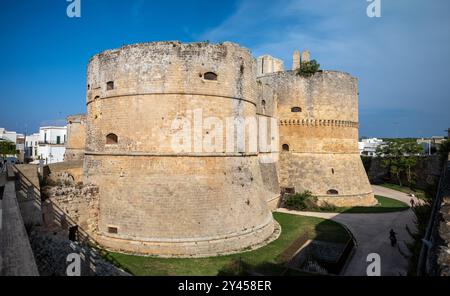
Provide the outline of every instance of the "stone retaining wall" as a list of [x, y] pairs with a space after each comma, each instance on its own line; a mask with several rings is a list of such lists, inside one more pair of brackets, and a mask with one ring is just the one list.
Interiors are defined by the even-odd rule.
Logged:
[[[0, 274], [3, 276], [38, 276], [39, 274], [32, 250], [30, 245], [28, 236], [16, 196], [15, 184], [14, 181], [8, 181], [5, 186], [3, 198], [0, 202], [1, 219], [0, 224], [0, 264], [1, 270]], [[8, 171], [12, 172], [12, 167], [8, 166]]]

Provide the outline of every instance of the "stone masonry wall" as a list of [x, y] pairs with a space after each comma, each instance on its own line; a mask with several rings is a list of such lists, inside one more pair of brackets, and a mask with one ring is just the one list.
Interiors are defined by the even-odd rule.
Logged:
[[[271, 209], [275, 209], [277, 207], [280, 195], [280, 188], [278, 171], [279, 149], [278, 107], [276, 94], [270, 86], [259, 81], [257, 84], [257, 97], [256, 104], [258, 117], [260, 126], [258, 138], [261, 142], [259, 146], [259, 156], [260, 168], [264, 186], [266, 190], [270, 193], [268, 202]], [[263, 134], [264, 128], [266, 132]]]
[[358, 153], [358, 98], [357, 79], [346, 73], [333, 71], [318, 72], [310, 77], [304, 77], [297, 75], [295, 71], [286, 71], [267, 75], [259, 78], [259, 82], [272, 88], [277, 96], [278, 116], [280, 127], [280, 153], [279, 174], [280, 186], [284, 188], [293, 188], [298, 192], [309, 190], [321, 200], [340, 206], [373, 205], [376, 201]]
[[[249, 51], [231, 43], [216, 44], [202, 43], [184, 44], [177, 42], [157, 42], [132, 45], [100, 53], [91, 59], [88, 68], [87, 125], [86, 151], [84, 170], [86, 182], [99, 185], [99, 238], [104, 246], [125, 251], [171, 256], [203, 256], [237, 251], [266, 241], [274, 232], [274, 222], [266, 202], [272, 194], [264, 188], [257, 151], [251, 151], [248, 145], [239, 149], [235, 146], [234, 152], [226, 151], [224, 144], [209, 152], [197, 146], [181, 151], [174, 150], [173, 137], [180, 132], [180, 127], [174, 126], [173, 121], [193, 118], [199, 109], [203, 118], [214, 117], [224, 123], [227, 118], [256, 117], [256, 92], [255, 65]], [[205, 139], [212, 130], [201, 128], [190, 133], [193, 139]], [[108, 134], [116, 134], [118, 143], [107, 144], [106, 139]], [[205, 73], [217, 74], [217, 80], [207, 80]]]
[[86, 123], [86, 119], [85, 115], [73, 115], [67, 117], [67, 139], [66, 150], [64, 160], [67, 161], [82, 160], [84, 157], [85, 142], [85, 138], [86, 130], [85, 131]]
[[[433, 186], [438, 183], [441, 171], [440, 170], [440, 162], [439, 158], [437, 155], [428, 157], [422, 157], [418, 158], [417, 163], [412, 169], [412, 173], [416, 176], [415, 179], [417, 187], [426, 190], [429, 186]], [[394, 175], [389, 178], [388, 168], [382, 165], [382, 158], [372, 157], [370, 160], [370, 167], [367, 172], [369, 179], [372, 183], [379, 183], [388, 181], [394, 183], [398, 182]], [[407, 184], [406, 176], [404, 180], [403, 179], [404, 184]]]

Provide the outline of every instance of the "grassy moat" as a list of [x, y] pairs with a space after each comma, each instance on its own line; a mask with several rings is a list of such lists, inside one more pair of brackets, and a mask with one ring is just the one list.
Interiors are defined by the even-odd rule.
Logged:
[[281, 213], [273, 213], [274, 217], [280, 225], [282, 230], [279, 238], [271, 243], [257, 250], [230, 255], [205, 258], [191, 258], [193, 259], [147, 257], [123, 254], [110, 252], [105, 254], [105, 258], [115, 262], [132, 274], [137, 275], [209, 275], [214, 276], [220, 274], [228, 274], [235, 269], [236, 264], [240, 266], [245, 266], [256, 272], [273, 275], [280, 275], [286, 270], [282, 265], [281, 256], [285, 250], [289, 248], [299, 237], [306, 235], [308, 239], [339, 243], [345, 243], [351, 238], [346, 230], [339, 224], [333, 221], [317, 218], [300, 216]]

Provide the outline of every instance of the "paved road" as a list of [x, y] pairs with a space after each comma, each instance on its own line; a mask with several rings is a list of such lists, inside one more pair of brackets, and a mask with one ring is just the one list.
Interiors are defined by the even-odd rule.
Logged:
[[[278, 209], [277, 211], [299, 215], [317, 217], [334, 220], [345, 225], [353, 234], [357, 242], [357, 247], [354, 255], [343, 273], [345, 275], [365, 276], [368, 264], [366, 261], [367, 255], [371, 253], [378, 253], [381, 258], [381, 275], [406, 275], [408, 268], [408, 257], [410, 254], [405, 244], [412, 240], [406, 229], [407, 225], [411, 231], [416, 232], [415, 222], [415, 215], [411, 209], [400, 212], [372, 214], [349, 214], [323, 213], [292, 211], [285, 209]], [[409, 204], [411, 197], [404, 193], [378, 186], [372, 186], [375, 194], [384, 196], [403, 201]], [[397, 247], [391, 247], [389, 237], [389, 231], [392, 227], [397, 234], [398, 243]], [[420, 201], [415, 199], [416, 203]]]

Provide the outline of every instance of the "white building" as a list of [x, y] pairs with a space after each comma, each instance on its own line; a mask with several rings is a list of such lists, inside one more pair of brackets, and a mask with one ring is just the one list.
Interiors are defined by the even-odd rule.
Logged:
[[376, 149], [381, 145], [385, 144], [382, 139], [374, 138], [370, 138], [368, 139], [362, 139], [358, 144], [360, 155], [375, 156], [376, 156]]
[[33, 161], [38, 159], [39, 154], [38, 152], [39, 142], [39, 138], [40, 134], [38, 133], [34, 133], [34, 134], [26, 136], [25, 143], [25, 155], [26, 159]]
[[49, 164], [58, 162], [62, 162], [64, 159], [67, 130], [66, 126], [63, 127], [49, 126], [47, 127], [41, 127], [39, 134], [39, 143], [38, 152], [39, 158], [44, 160], [44, 164]]
[[0, 128], [0, 140], [9, 141], [14, 142], [12, 143], [17, 144], [17, 133], [12, 131], [6, 131], [6, 129], [4, 128]]

